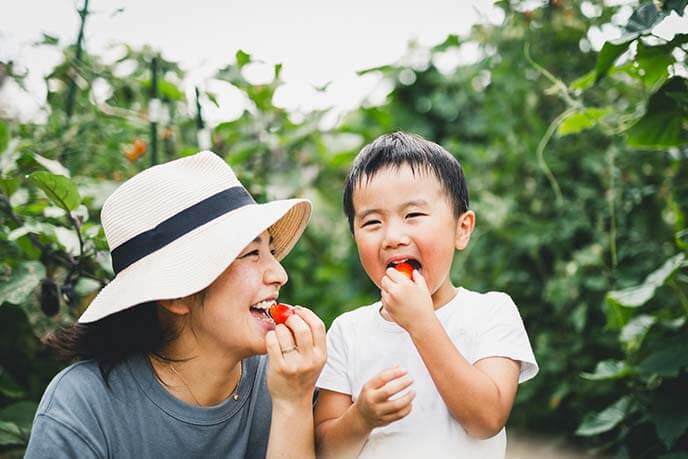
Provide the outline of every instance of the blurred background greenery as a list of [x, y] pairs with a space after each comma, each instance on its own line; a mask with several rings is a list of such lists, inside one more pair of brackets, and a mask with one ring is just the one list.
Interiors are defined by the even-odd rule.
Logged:
[[[46, 78], [48, 120], [40, 123], [0, 117], [0, 455], [20, 456], [27, 441], [36, 404], [50, 379], [62, 366], [41, 343], [41, 336], [75, 319], [113, 273], [98, 215], [104, 199], [119, 183], [149, 165], [193, 153], [206, 146], [226, 158], [258, 200], [297, 196], [313, 199], [316, 213], [304, 237], [284, 263], [291, 277], [281, 297], [312, 308], [329, 324], [339, 313], [375, 300], [378, 294], [360, 266], [340, 205], [343, 180], [353, 158], [363, 145], [383, 133], [398, 130], [413, 131], [441, 144], [463, 162], [478, 226], [468, 250], [456, 256], [453, 281], [474, 290], [507, 290], [518, 304], [541, 367], [539, 376], [521, 387], [509, 425], [534, 432], [564, 436], [595, 453], [637, 458], [688, 458], [688, 324], [688, 228], [688, 67], [688, 33], [666, 39], [653, 34], [653, 27], [669, 14], [685, 15], [688, 0], [637, 1], [620, 38], [605, 43], [599, 52], [591, 51], [586, 37], [590, 29], [608, 25], [621, 6], [601, 2], [552, 0], [531, 9], [527, 1], [497, 1], [505, 16], [502, 24], [478, 23], [466, 37], [451, 36], [431, 50], [410, 46], [408, 62], [366, 70], [382, 74], [392, 88], [382, 104], [363, 104], [331, 128], [322, 128], [326, 111], [315, 111], [296, 121], [272, 101], [281, 83], [279, 64], [270, 83], [250, 84], [241, 71], [253, 58], [242, 51], [215, 76], [241, 90], [252, 103], [240, 118], [208, 127], [197, 105], [178, 87], [185, 73], [177, 63], [164, 60], [151, 48], [133, 49], [115, 63], [87, 53], [81, 41], [67, 47], [47, 34], [40, 45], [60, 48], [64, 58]], [[467, 44], [479, 49], [481, 58], [446, 73], [436, 66], [437, 59]], [[0, 82], [23, 83], [10, 62], [0, 62]], [[131, 70], [124, 76], [116, 69], [125, 62]], [[198, 97], [216, 100], [216, 94], [201, 91]]]

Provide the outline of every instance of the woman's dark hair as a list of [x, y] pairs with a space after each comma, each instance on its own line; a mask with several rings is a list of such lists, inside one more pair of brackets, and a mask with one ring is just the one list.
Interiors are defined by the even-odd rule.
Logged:
[[415, 174], [418, 170], [433, 174], [437, 178], [451, 203], [454, 216], [457, 218], [469, 209], [469, 196], [466, 182], [460, 162], [444, 148], [417, 135], [400, 132], [395, 132], [390, 134], [382, 135], [366, 146], [359, 152], [346, 179], [343, 200], [343, 206], [352, 232], [355, 213], [353, 202], [353, 194], [356, 188], [360, 186], [363, 180], [370, 180], [377, 172], [388, 167], [399, 167], [404, 164], [409, 165]]
[[91, 323], [76, 323], [48, 336], [45, 341], [58, 355], [62, 359], [69, 361], [93, 359], [97, 361], [102, 375], [106, 382], [113, 367], [132, 355], [156, 353], [165, 345], [177, 337], [177, 328], [172, 324], [163, 324], [159, 318], [157, 302], [148, 302], [124, 310]]

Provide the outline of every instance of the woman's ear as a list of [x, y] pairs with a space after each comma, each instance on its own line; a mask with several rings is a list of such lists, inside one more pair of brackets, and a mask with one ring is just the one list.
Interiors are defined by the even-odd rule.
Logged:
[[468, 244], [475, 225], [475, 221], [476, 217], [473, 211], [469, 210], [465, 212], [458, 218], [457, 223], [455, 246], [457, 250], [464, 250]]
[[158, 303], [163, 309], [172, 314], [180, 316], [186, 315], [190, 313], [190, 307], [187, 301], [183, 301], [182, 299], [167, 299], [163, 300], [158, 300]]

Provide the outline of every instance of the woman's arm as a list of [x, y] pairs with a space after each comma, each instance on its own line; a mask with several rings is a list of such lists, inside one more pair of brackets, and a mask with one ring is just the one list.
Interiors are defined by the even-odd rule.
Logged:
[[272, 400], [272, 421], [267, 453], [267, 458], [315, 458], [314, 428], [312, 402], [315, 383], [326, 360], [325, 327], [322, 321], [312, 312], [304, 308], [297, 308], [296, 314], [291, 316], [284, 325], [277, 325], [275, 329], [266, 335], [266, 342], [269, 362], [267, 381]]

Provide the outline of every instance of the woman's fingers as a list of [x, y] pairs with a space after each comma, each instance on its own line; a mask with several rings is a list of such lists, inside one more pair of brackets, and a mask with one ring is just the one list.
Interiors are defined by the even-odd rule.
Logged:
[[297, 305], [296, 310], [297, 315], [309, 326], [313, 345], [318, 348], [324, 349], [326, 345], [326, 333], [325, 326], [321, 319], [311, 310]]

